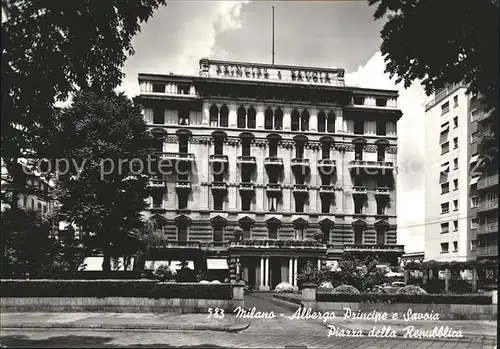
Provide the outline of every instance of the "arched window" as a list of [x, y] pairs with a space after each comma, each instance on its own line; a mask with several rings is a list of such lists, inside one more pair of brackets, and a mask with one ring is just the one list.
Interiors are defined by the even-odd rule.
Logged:
[[269, 107], [265, 112], [265, 129], [268, 130], [272, 130], [273, 128], [273, 112]]
[[218, 127], [218, 119], [219, 113], [218, 108], [216, 105], [212, 105], [210, 109], [210, 126]]
[[227, 106], [225, 105], [224, 104], [221, 108], [220, 113], [220, 126], [223, 127], [228, 127], [228, 117], [229, 111]]
[[307, 110], [304, 110], [301, 115], [301, 130], [304, 131], [308, 131], [309, 129], [309, 114]]
[[246, 111], [244, 107], [242, 106], [238, 109], [237, 114], [237, 127], [240, 128], [245, 128], [246, 126]]
[[283, 113], [281, 109], [279, 108], [275, 111], [274, 116], [274, 129], [277, 130], [282, 130], [283, 124]]
[[256, 112], [254, 108], [252, 107], [250, 107], [247, 114], [247, 128], [254, 129], [256, 128]]
[[294, 110], [291, 115], [291, 130], [294, 131], [298, 131], [299, 129], [299, 112], [296, 110]]
[[332, 133], [336, 132], [335, 131], [335, 117], [336, 119], [335, 113], [331, 112], [328, 114], [327, 123], [327, 132]]
[[324, 112], [322, 110], [319, 114], [318, 112], [318, 132], [326, 132], [326, 128], [325, 126], [326, 120], [326, 116]]

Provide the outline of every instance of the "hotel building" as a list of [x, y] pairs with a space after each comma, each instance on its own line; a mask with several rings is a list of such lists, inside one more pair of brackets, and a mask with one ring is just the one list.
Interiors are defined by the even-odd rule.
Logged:
[[297, 286], [296, 274], [309, 261], [323, 268], [350, 253], [362, 259], [369, 254], [376, 255], [382, 262], [395, 265], [404, 251], [402, 245], [397, 245], [396, 195], [397, 122], [402, 113], [397, 107], [397, 91], [369, 89], [344, 86], [344, 70], [220, 61], [200, 59], [199, 76], [139, 74], [140, 99], [148, 126], [155, 136], [155, 149], [174, 170], [151, 181], [152, 195], [146, 216], [157, 221], [167, 236], [169, 242], [151, 258], [181, 260], [191, 259], [197, 267], [227, 268], [231, 279], [242, 278], [258, 289], [273, 289], [278, 283], [285, 281]]

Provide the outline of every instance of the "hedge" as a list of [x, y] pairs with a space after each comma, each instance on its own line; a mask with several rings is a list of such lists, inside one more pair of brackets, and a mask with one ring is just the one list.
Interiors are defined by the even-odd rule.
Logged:
[[159, 283], [155, 280], [47, 280], [2, 280], [0, 283], [0, 297], [11, 297], [15, 298], [26, 297], [94, 297], [98, 298], [117, 297], [159, 298], [208, 299], [228, 300], [232, 299], [232, 286], [228, 284], [171, 283]]
[[491, 295], [477, 294], [431, 294], [417, 295], [395, 294], [364, 293], [360, 294], [342, 294], [320, 293], [318, 292], [316, 296], [316, 300], [322, 302], [342, 302], [365, 303], [415, 303], [438, 304], [465, 304], [488, 305], [492, 305], [492, 299]]

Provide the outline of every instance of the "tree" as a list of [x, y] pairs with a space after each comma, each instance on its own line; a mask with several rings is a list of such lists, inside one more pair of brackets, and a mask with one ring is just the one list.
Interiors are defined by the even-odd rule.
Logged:
[[128, 55], [135, 54], [131, 44], [133, 36], [139, 32], [141, 23], [146, 22], [158, 7], [166, 4], [165, 0], [76, 0], [70, 1], [28, 0], [22, 1], [2, 0], [2, 77], [1, 156], [10, 175], [13, 179], [10, 198], [11, 207], [16, 208], [18, 191], [23, 190], [25, 182], [18, 162], [18, 158], [42, 158], [46, 156], [45, 149], [55, 126], [51, 123], [56, 110], [53, 104], [57, 101], [64, 101], [73, 93], [80, 90], [96, 89], [104, 91], [113, 89], [120, 84], [123, 77], [122, 68]]
[[480, 94], [485, 112], [493, 112], [488, 125], [482, 130], [483, 156], [496, 166], [498, 154], [497, 145], [499, 76], [499, 9], [498, 2], [487, 0], [464, 0], [460, 1], [446, 0], [411, 0], [405, 1], [383, 0], [368, 0], [369, 5], [378, 5], [373, 18], [377, 19], [388, 18], [381, 32], [382, 39], [381, 52], [385, 56], [386, 70], [391, 77], [396, 76], [398, 83], [403, 81], [406, 88], [418, 78], [428, 95], [448, 84], [465, 83], [468, 87], [468, 94]]
[[61, 112], [57, 118], [57, 133], [53, 136], [52, 153], [55, 158], [70, 160], [70, 170], [66, 174], [59, 176], [57, 198], [61, 204], [60, 219], [78, 226], [85, 235], [92, 235], [97, 247], [103, 252], [103, 271], [110, 271], [110, 257], [118, 257], [131, 252], [134, 242], [139, 246], [135, 232], [143, 226], [141, 213], [146, 207], [145, 199], [150, 195], [148, 187], [149, 174], [152, 170], [149, 154], [152, 136], [147, 130], [139, 106], [133, 104], [124, 94], [81, 92], [75, 95], [72, 105]]

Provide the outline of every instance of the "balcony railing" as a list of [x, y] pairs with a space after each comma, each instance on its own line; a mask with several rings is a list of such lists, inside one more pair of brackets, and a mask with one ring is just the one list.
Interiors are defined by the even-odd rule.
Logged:
[[265, 160], [264, 165], [267, 166], [278, 166], [282, 167], [283, 165], [283, 159], [279, 157], [266, 157]]
[[211, 163], [215, 162], [222, 163], [227, 163], [228, 161], [228, 156], [226, 155], [218, 155], [212, 154], [211, 156], [210, 154], [209, 161]]
[[399, 252], [404, 252], [404, 245], [387, 245], [365, 244], [345, 244], [344, 246], [344, 250], [347, 251], [378, 251]]
[[237, 163], [240, 164], [250, 164], [255, 165], [256, 163], [256, 158], [253, 156], [238, 156], [237, 159]]
[[149, 186], [155, 188], [160, 187], [165, 187], [166, 183], [166, 181], [162, 179], [151, 179], [149, 183]]
[[176, 189], [179, 190], [190, 190], [192, 189], [192, 185], [190, 181], [184, 180], [179, 180], [177, 181], [176, 182]]
[[479, 202], [478, 209], [478, 211], [485, 211], [498, 209], [498, 201], [496, 200], [487, 200], [489, 201], [485, 201]]
[[493, 245], [489, 246], [481, 246], [477, 247], [477, 253], [476, 251], [477, 256], [497, 256], [498, 254], [498, 246], [496, 245]]
[[225, 182], [212, 182], [211, 185], [212, 190], [219, 191], [227, 191], [227, 183]]
[[354, 186], [353, 189], [353, 195], [367, 195], [367, 188], [364, 186]]
[[194, 154], [192, 153], [182, 153], [168, 152], [164, 152], [160, 154], [163, 159], [179, 161], [180, 160], [186, 161], [190, 161], [190, 162], [194, 161]]
[[327, 246], [314, 240], [263, 240], [254, 239], [250, 240], [232, 241], [228, 242], [229, 247], [252, 248], [281, 248], [304, 249], [321, 249], [326, 250]]
[[380, 161], [371, 161], [355, 160], [349, 162], [349, 169], [354, 169], [359, 168], [370, 169], [393, 170], [394, 166], [394, 163], [390, 162]]
[[443, 100], [449, 95], [451, 94], [458, 89], [462, 87], [466, 87], [465, 85], [461, 84], [454, 84], [450, 86], [449, 86], [436, 95], [434, 99], [425, 106], [425, 110], [427, 111], [428, 110]]
[[309, 167], [309, 159], [301, 158], [293, 158], [291, 161], [291, 166], [294, 167]]
[[491, 222], [493, 223], [488, 223], [480, 225], [479, 226], [479, 233], [484, 233], [482, 234], [489, 233], [493, 233], [498, 232], [498, 222]]
[[242, 191], [253, 191], [255, 190], [255, 186], [254, 183], [243, 182], [239, 184], [239, 190]]
[[293, 187], [293, 192], [297, 194], [307, 194], [308, 192], [308, 186], [305, 184], [294, 184]]
[[489, 111], [484, 113], [480, 113], [482, 114], [477, 118], [477, 122], [482, 122], [482, 121], [487, 119], [492, 116], [492, 115], [494, 111], [492, 110]]
[[335, 168], [336, 166], [336, 162], [335, 160], [327, 159], [322, 159], [318, 160], [318, 165], [316, 165], [320, 168], [322, 167], [329, 168]]
[[477, 184], [477, 189], [481, 189], [493, 186], [498, 185], [498, 181], [499, 177], [498, 174], [497, 174], [483, 178], [480, 179]]
[[335, 190], [334, 186], [330, 185], [321, 185], [319, 190], [320, 194], [333, 194]]
[[169, 241], [164, 244], [160, 247], [167, 248], [189, 248], [200, 249], [201, 245], [199, 242], [179, 241]]
[[389, 196], [390, 194], [390, 189], [387, 187], [377, 187], [376, 190], [375, 195], [380, 196]]
[[266, 188], [267, 192], [277, 192], [281, 193], [282, 191], [282, 185], [277, 183], [268, 183]]

